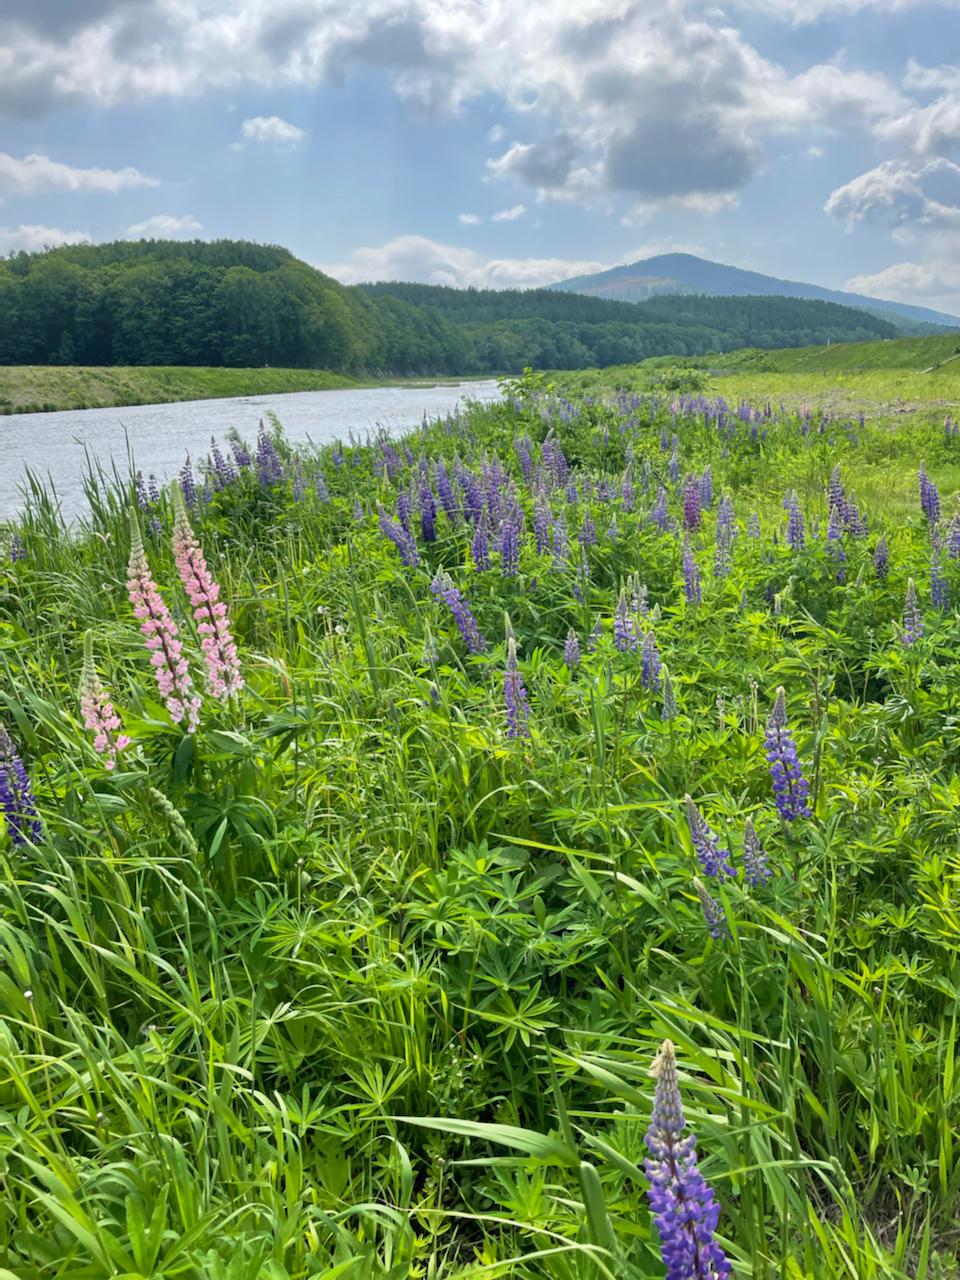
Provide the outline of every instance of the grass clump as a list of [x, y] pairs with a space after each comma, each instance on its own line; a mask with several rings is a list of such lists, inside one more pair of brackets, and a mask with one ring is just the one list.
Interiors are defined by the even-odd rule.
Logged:
[[[509, 385], [506, 399], [391, 440], [297, 453], [278, 432], [213, 452], [205, 470], [164, 495], [91, 473], [88, 521], [71, 537], [38, 483], [11, 538], [0, 603], [0, 713], [12, 741], [0, 754], [0, 1009], [1, 1267], [16, 1277], [548, 1276], [560, 1280], [664, 1274], [643, 1159], [655, 1093], [648, 1069], [664, 1041], [720, 1212], [716, 1236], [738, 1276], [862, 1279], [953, 1274], [960, 1149], [956, 1070], [960, 855], [956, 685], [960, 537], [954, 524], [958, 436], [920, 420], [893, 433], [869, 420], [675, 392], [590, 389], [568, 397], [532, 376]], [[920, 622], [903, 614], [910, 579], [917, 585]]]

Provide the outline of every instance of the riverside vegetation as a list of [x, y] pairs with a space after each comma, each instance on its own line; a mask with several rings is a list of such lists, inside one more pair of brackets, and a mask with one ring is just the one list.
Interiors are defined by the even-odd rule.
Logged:
[[[169, 490], [90, 475], [88, 524], [71, 535], [36, 482], [9, 543], [0, 610], [1, 805], [6, 816], [0, 866], [0, 1275], [24, 1280], [524, 1277], [581, 1280], [692, 1275], [824, 1280], [954, 1276], [960, 1166], [957, 654], [960, 547], [954, 491], [960, 435], [932, 409], [889, 430], [869, 420], [667, 389], [555, 389], [532, 373], [508, 385], [504, 402], [426, 425], [406, 438], [294, 452], [278, 431], [215, 446], [205, 470]], [[910, 479], [910, 505], [886, 503], [892, 471]], [[681, 1132], [681, 1106], [699, 1140], [699, 1174]], [[675, 1216], [681, 1184], [694, 1222]]]

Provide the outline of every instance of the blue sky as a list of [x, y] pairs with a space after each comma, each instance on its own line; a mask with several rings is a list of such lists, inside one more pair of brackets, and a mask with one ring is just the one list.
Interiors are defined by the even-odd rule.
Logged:
[[398, 278], [481, 285], [534, 285], [676, 249], [772, 274], [960, 312], [960, 67], [942, 61], [960, 49], [959, 5], [891, 0], [748, 0], [732, 5], [615, 0], [4, 0], [0, 18], [0, 252], [71, 240], [150, 235], [243, 237], [282, 244], [345, 281]]

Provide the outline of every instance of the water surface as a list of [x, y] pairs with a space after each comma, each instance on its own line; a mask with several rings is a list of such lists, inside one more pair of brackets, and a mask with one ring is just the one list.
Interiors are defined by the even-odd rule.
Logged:
[[26, 467], [44, 479], [60, 503], [64, 517], [70, 521], [85, 511], [82, 481], [87, 455], [98, 460], [109, 474], [113, 461], [124, 478], [134, 469], [166, 481], [179, 472], [189, 454], [195, 461], [207, 457], [212, 434], [223, 444], [227, 433], [235, 428], [249, 443], [255, 442], [260, 420], [270, 411], [276, 414], [288, 439], [324, 444], [352, 434], [361, 439], [381, 426], [394, 435], [420, 424], [424, 414], [431, 418], [452, 413], [468, 399], [490, 401], [500, 397], [495, 380], [440, 386], [403, 386], [302, 392], [151, 405], [0, 416], [0, 438], [5, 465], [0, 476], [0, 519], [12, 519], [22, 505]]

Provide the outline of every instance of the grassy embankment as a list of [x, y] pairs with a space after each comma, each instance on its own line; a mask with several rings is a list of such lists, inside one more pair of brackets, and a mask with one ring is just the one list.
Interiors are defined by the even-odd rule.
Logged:
[[400, 378], [384, 380], [355, 379], [321, 370], [176, 367], [116, 367], [86, 368], [47, 366], [0, 366], [0, 413], [10, 413], [127, 406], [131, 405], [381, 385], [433, 385], [460, 380], [451, 378], [423, 379]]
[[[663, 1275], [642, 1165], [653, 1087], [647, 1068], [665, 1036], [678, 1046], [683, 1100], [737, 1280], [902, 1280], [956, 1275], [956, 1212], [960, 1187], [960, 860], [958, 762], [960, 545], [948, 518], [960, 440], [920, 414], [887, 425], [761, 410], [748, 422], [716, 404], [590, 391], [589, 397], [483, 407], [399, 443], [274, 458], [268, 445], [191, 514], [238, 641], [244, 691], [223, 702], [206, 689], [195, 734], [159, 687], [128, 594], [129, 492], [94, 492], [90, 528], [71, 537], [42, 499], [26, 510], [0, 589], [0, 707], [34, 786], [41, 829], [19, 847], [0, 834], [0, 1269], [17, 1280], [310, 1280], [494, 1280], [644, 1280]], [[170, 494], [142, 511], [152, 613], [174, 609], [193, 679], [203, 688], [205, 665], [190, 613], [200, 589], [181, 542], [179, 583]], [[110, 773], [77, 704], [86, 629], [102, 680], [131, 740]], [[764, 736], [779, 685], [809, 797], [777, 806]], [[850, 488], [874, 467], [914, 488], [909, 508]], [[920, 459], [941, 483], [939, 528], [921, 514], [916, 488]], [[11, 770], [0, 803], [24, 824], [22, 780]], [[769, 858], [770, 878], [749, 854], [748, 817]], [[688, 824], [687, 793], [715, 836]], [[913, 578], [922, 626], [904, 605]]]

